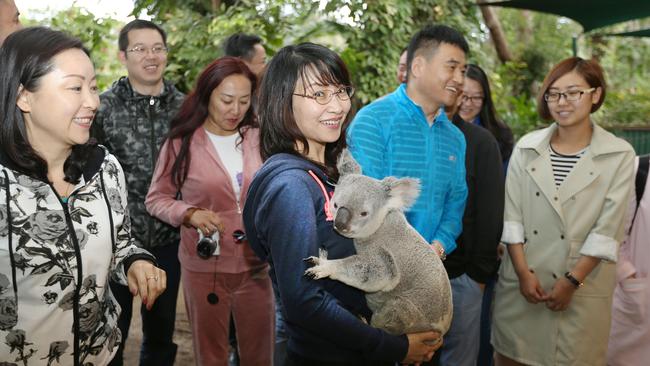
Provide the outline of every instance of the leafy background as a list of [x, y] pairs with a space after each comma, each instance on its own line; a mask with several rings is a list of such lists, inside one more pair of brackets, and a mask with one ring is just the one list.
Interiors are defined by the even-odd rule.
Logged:
[[[650, 40], [637, 38], [600, 37], [581, 34], [581, 28], [577, 23], [561, 17], [511, 9], [492, 8], [503, 29], [506, 43], [512, 54], [512, 60], [504, 63], [500, 61], [479, 8], [474, 1], [464, 0], [324, 0], [318, 1], [296, 0], [134, 0], [134, 15], [145, 11], [168, 31], [170, 51], [167, 78], [173, 80], [184, 91], [191, 89], [198, 74], [210, 61], [222, 55], [221, 44], [226, 37], [235, 32], [254, 33], [263, 38], [270, 58], [282, 46], [304, 41], [321, 43], [339, 52], [349, 67], [358, 91], [357, 97], [360, 107], [396, 88], [395, 70], [399, 54], [414, 33], [424, 25], [433, 22], [444, 23], [463, 31], [471, 45], [470, 61], [479, 64], [488, 72], [493, 89], [493, 97], [501, 117], [511, 126], [517, 136], [541, 125], [536, 112], [534, 99], [545, 73], [558, 61], [572, 55], [572, 38], [578, 34], [579, 55], [586, 58], [597, 57], [606, 71], [609, 87], [605, 105], [593, 118], [607, 127], [626, 126], [647, 126], [650, 113]], [[82, 39], [91, 50], [98, 71], [100, 88], [105, 89], [125, 71], [117, 58], [117, 35], [122, 23], [114, 19], [97, 17], [83, 9], [72, 7], [40, 22], [66, 30]], [[602, 31], [619, 31], [650, 26], [650, 19], [645, 19], [607, 28]]]

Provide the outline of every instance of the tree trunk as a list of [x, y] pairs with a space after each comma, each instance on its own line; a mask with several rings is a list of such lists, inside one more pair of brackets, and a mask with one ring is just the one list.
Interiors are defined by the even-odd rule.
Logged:
[[[504, 63], [513, 59], [512, 55], [509, 50], [504, 33], [497, 16], [493, 11], [491, 7], [485, 6], [480, 6], [480, 9], [486, 24], [490, 32], [499, 60]], [[483, 3], [483, 0], [477, 0], [477, 4]]]
[[221, 4], [221, 0], [211, 0], [212, 4], [212, 9], [215, 13], [218, 10]]

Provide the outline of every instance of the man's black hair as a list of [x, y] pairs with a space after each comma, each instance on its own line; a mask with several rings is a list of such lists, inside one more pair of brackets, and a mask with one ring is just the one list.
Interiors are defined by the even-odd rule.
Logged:
[[232, 56], [241, 58], [247, 61], [251, 60], [255, 53], [254, 46], [257, 44], [263, 44], [262, 40], [259, 36], [241, 33], [236, 33], [227, 38], [224, 42], [223, 48], [224, 52], [224, 56]]

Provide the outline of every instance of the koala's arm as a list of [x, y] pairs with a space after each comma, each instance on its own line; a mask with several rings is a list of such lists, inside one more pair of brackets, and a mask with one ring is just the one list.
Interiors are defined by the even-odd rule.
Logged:
[[325, 260], [321, 259], [318, 265], [311, 269], [316, 271], [321, 270], [326, 273], [329, 273], [329, 277], [366, 292], [390, 291], [396, 286], [399, 281], [400, 274], [393, 258], [388, 252], [381, 250], [371, 255], [354, 255], [343, 259]]

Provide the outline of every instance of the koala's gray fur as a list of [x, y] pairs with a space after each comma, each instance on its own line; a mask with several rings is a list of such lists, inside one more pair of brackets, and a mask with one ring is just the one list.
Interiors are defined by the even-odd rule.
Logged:
[[445, 334], [449, 328], [452, 316], [452, 301], [450, 283], [441, 259], [425, 240], [407, 221], [402, 210], [412, 204], [419, 194], [419, 183], [418, 179], [386, 177], [382, 181], [361, 175], [361, 169], [346, 149], [339, 158], [338, 167], [341, 176], [331, 201], [331, 211], [334, 217], [334, 228], [344, 236], [353, 238], [357, 254], [343, 259], [328, 260], [326, 251], [321, 250], [318, 258], [310, 256], [309, 261], [316, 266], [307, 269], [306, 274], [316, 279], [329, 277], [365, 291], [368, 304], [373, 313], [371, 325], [385, 330], [392, 334], [402, 334], [432, 330]]

